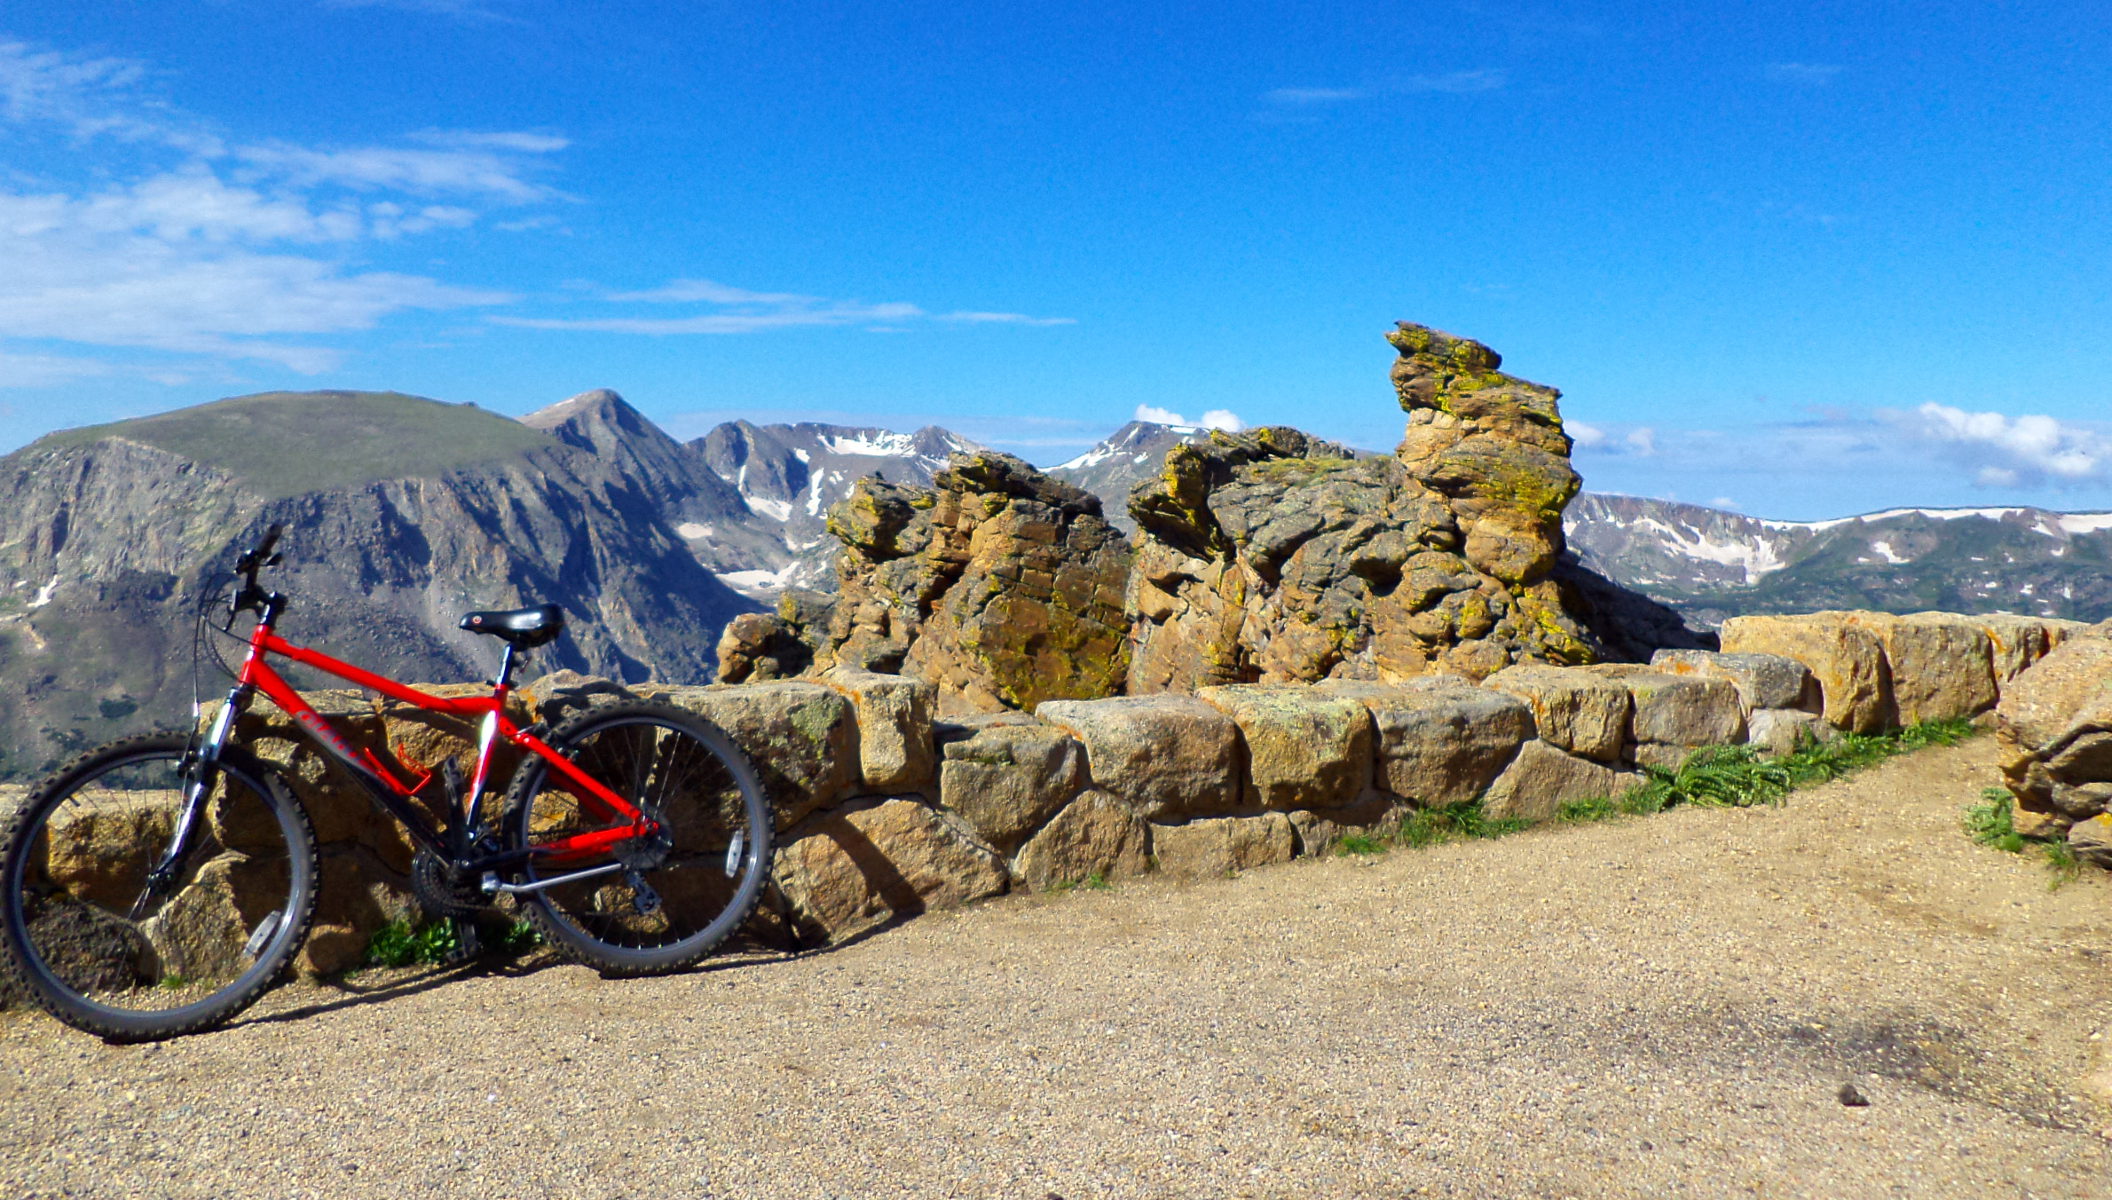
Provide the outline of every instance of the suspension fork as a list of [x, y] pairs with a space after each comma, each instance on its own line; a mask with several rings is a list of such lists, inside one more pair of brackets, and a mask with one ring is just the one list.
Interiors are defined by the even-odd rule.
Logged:
[[194, 847], [209, 797], [218, 781], [220, 757], [230, 738], [236, 720], [246, 708], [254, 689], [245, 683], [232, 688], [204, 739], [183, 764], [184, 797], [166, 850], [148, 872], [145, 883], [129, 914], [131, 919], [139, 921], [153, 904], [168, 893], [175, 883], [182, 864]]

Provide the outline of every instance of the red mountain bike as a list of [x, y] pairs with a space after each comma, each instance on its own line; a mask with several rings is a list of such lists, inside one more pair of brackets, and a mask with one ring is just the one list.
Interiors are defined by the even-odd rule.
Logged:
[[[114, 1040], [155, 1039], [212, 1027], [247, 1007], [283, 972], [309, 930], [316, 902], [317, 857], [310, 817], [275, 770], [232, 741], [237, 719], [261, 691], [413, 837], [412, 890], [435, 915], [463, 916], [512, 895], [553, 946], [611, 975], [668, 972], [700, 960], [744, 921], [756, 906], [770, 869], [772, 818], [751, 766], [727, 736], [707, 721], [670, 705], [632, 700], [588, 708], [548, 731], [517, 727], [505, 712], [518, 654], [556, 639], [564, 621], [556, 605], [464, 615], [460, 627], [502, 640], [503, 660], [490, 695], [438, 698], [285, 640], [275, 631], [288, 599], [259, 585], [258, 571], [276, 564], [277, 525], [238, 560], [225, 631], [245, 612], [257, 615], [234, 685], [206, 733], [137, 736], [86, 754], [34, 789], [8, 822], [0, 846], [0, 961], [20, 987], [61, 1021]], [[418, 774], [346, 739], [272, 668], [274, 654], [424, 710], [482, 720], [477, 755], [466, 790], [454, 769]], [[493, 749], [502, 740], [524, 752], [495, 825], [483, 813]], [[419, 800], [446, 814], [436, 828]]]

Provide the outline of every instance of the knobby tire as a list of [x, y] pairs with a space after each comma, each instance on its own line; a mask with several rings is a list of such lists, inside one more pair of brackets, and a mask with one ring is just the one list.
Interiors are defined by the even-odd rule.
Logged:
[[[631, 701], [592, 707], [562, 722], [548, 737], [549, 744], [588, 774], [664, 824], [668, 844], [618, 846], [614, 859], [629, 859], [660, 904], [656, 911], [641, 911], [628, 875], [619, 873], [524, 894], [522, 906], [551, 946], [614, 977], [678, 970], [703, 959], [753, 914], [769, 877], [774, 818], [751, 764], [728, 736], [703, 718], [668, 703]], [[523, 850], [567, 835], [611, 826], [617, 819], [579, 796], [539, 757], [527, 758], [508, 789], [505, 828], [508, 849]], [[560, 862], [530, 855], [523, 882], [552, 878], [612, 861], [605, 853], [590, 859]]]
[[166, 847], [182, 802], [182, 763], [191, 741], [184, 733], [162, 733], [129, 738], [84, 754], [31, 791], [0, 832], [0, 969], [31, 999], [69, 1025], [114, 1041], [154, 1040], [219, 1026], [251, 1004], [279, 978], [308, 933], [316, 905], [317, 856], [310, 818], [275, 772], [239, 749], [224, 750], [197, 837], [172, 886], [152, 901], [143, 899], [145, 875]]

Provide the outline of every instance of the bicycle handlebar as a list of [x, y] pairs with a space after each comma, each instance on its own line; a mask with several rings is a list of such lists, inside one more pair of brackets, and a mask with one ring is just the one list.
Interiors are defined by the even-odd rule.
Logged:
[[283, 526], [275, 522], [269, 526], [260, 541], [238, 557], [235, 569], [242, 582], [231, 600], [230, 616], [248, 609], [260, 610], [270, 598], [259, 588], [257, 575], [261, 568], [278, 565], [282, 557], [272, 551], [283, 533]]

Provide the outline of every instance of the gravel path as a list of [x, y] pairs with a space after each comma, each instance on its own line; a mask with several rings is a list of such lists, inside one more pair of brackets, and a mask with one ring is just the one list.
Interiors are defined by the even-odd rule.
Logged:
[[[279, 990], [233, 1028], [154, 1047], [112, 1047], [31, 1016], [0, 1014], [0, 1196], [932, 1197], [1775, 1196], [2112, 1196], [2112, 1110], [2081, 1082], [2112, 1063], [2112, 880], [2090, 876], [2051, 892], [2041, 862], [1973, 846], [1958, 830], [1958, 813], [1994, 776], [1986, 737], [1797, 795], [1782, 809], [1698, 811], [1378, 857], [1304, 862], [1193, 886], [1154, 881], [930, 916], [823, 954], [727, 962], [678, 978], [606, 982], [580, 967], [528, 965], [501, 973], [399, 973]], [[1870, 1103], [1843, 1105], [1844, 1082]]]

